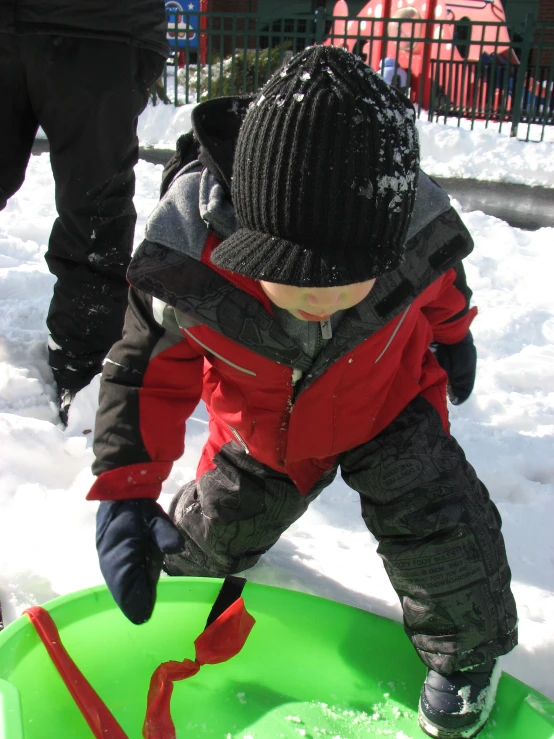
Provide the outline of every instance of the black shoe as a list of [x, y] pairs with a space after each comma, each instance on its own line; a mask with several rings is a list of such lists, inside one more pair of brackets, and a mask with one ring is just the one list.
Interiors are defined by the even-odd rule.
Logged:
[[421, 693], [419, 705], [419, 725], [426, 734], [437, 739], [470, 739], [479, 733], [487, 721], [493, 706], [501, 670], [496, 661], [491, 664], [478, 666], [448, 675], [442, 675], [429, 668]]
[[63, 388], [58, 391], [58, 400], [59, 416], [64, 426], [67, 426], [70, 406], [73, 401], [78, 390], [74, 389], [63, 389]]

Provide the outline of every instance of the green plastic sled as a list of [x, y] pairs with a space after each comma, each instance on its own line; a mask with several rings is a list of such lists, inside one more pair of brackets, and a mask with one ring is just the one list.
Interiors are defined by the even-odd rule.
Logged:
[[[368, 739], [421, 739], [425, 736], [417, 725], [417, 704], [425, 670], [399, 624], [358, 609], [310, 595], [247, 582], [243, 592], [246, 608], [257, 621], [241, 652], [226, 663], [203, 666], [199, 673], [175, 685], [170, 707], [178, 739]], [[196, 578], [163, 578], [159, 583], [157, 605], [152, 619], [144, 626], [133, 626], [118, 610], [106, 588], [100, 586], [55, 599], [44, 605], [57, 624], [64, 647], [131, 739], [141, 739], [150, 677], [161, 661], [194, 659], [194, 641], [202, 631], [223, 580]], [[27, 616], [22, 616], [0, 633], [0, 739], [91, 739], [91, 731], [77, 708]], [[554, 703], [514, 678], [502, 674], [496, 706], [479, 739], [554, 739]]]

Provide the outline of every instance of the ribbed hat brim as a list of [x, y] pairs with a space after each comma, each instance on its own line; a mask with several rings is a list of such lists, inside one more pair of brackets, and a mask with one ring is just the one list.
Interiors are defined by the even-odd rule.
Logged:
[[339, 249], [331, 255], [313, 251], [290, 241], [261, 232], [241, 228], [220, 244], [212, 253], [211, 260], [213, 264], [225, 270], [243, 275], [254, 279], [300, 287], [326, 287], [348, 285], [371, 280], [396, 269], [402, 261], [402, 254], [393, 253], [385, 265], [381, 261], [378, 268], [371, 256], [371, 245], [355, 253]]

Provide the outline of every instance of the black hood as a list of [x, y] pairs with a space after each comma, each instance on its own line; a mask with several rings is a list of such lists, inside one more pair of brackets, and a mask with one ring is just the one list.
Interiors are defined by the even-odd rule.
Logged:
[[247, 110], [253, 99], [252, 95], [217, 98], [201, 103], [194, 108], [191, 114], [191, 122], [198, 149], [198, 159], [214, 176], [224, 188], [230, 200], [230, 194], [234, 153], [239, 131]]

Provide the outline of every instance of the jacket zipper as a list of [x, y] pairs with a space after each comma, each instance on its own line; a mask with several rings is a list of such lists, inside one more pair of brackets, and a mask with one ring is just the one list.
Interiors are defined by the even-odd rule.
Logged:
[[247, 445], [235, 428], [234, 428], [228, 424], [228, 426], [233, 435], [237, 441], [242, 447], [247, 455], [249, 455], [250, 451]]
[[291, 392], [288, 399], [286, 412], [286, 416], [281, 423], [279, 444], [280, 454], [280, 462], [285, 466], [284, 441], [284, 436], [286, 432], [292, 412], [295, 400], [295, 390], [298, 383], [301, 379], [303, 375], [303, 371], [297, 368], [293, 368], [291, 380]]
[[[390, 346], [404, 321], [409, 311], [411, 306], [408, 306], [402, 314], [398, 323], [384, 348], [375, 361], [375, 365], [380, 361]], [[301, 370], [293, 369], [292, 382], [292, 393], [289, 399], [288, 412], [289, 419], [292, 412], [294, 403], [296, 399], [296, 387], [298, 382], [302, 377], [303, 373]], [[283, 451], [283, 441], [282, 437], [280, 442], [281, 454], [281, 461], [284, 465], [285, 461]], [[320, 336], [318, 340], [318, 345], [324, 344]], [[281, 430], [283, 435], [286, 430], [286, 425], [284, 425]]]

